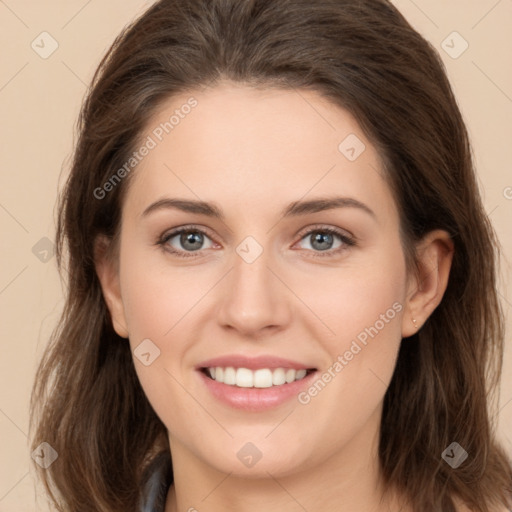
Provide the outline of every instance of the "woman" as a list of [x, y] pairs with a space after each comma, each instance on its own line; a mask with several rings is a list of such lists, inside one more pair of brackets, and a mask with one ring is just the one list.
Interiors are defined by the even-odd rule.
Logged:
[[503, 318], [496, 292], [495, 239], [478, 194], [467, 132], [438, 55], [387, 0], [292, 1], [284, 0], [168, 0], [158, 2], [120, 35], [100, 65], [80, 116], [80, 132], [71, 173], [60, 203], [57, 254], [62, 265], [65, 246], [69, 251], [67, 300], [61, 323], [41, 364], [33, 393], [34, 449], [45, 441], [59, 456], [41, 475], [58, 510], [124, 511], [231, 510], [471, 511], [502, 512], [511, 507], [512, 464], [493, 437], [493, 418], [486, 399], [499, 383], [503, 345]]

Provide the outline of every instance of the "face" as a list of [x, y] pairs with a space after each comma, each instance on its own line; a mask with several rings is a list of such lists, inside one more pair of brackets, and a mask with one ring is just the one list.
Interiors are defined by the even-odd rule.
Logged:
[[[176, 96], [166, 102], [150, 122], [142, 139], [149, 148], [133, 175], [123, 206], [117, 284], [107, 293], [116, 331], [129, 339], [138, 376], [151, 405], [168, 429], [172, 453], [222, 471], [254, 476], [293, 474], [372, 443], [378, 431], [383, 398], [392, 375], [402, 336], [408, 278], [399, 233], [399, 215], [389, 187], [384, 180], [378, 154], [352, 116], [311, 91], [259, 90], [223, 82], [214, 88]], [[215, 370], [218, 381], [207, 375], [213, 366]]]

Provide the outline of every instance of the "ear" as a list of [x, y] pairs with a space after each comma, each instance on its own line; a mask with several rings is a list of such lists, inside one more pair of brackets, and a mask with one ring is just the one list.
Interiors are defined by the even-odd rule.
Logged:
[[121, 296], [119, 273], [119, 266], [116, 258], [112, 257], [110, 249], [112, 241], [103, 235], [99, 235], [95, 241], [94, 248], [94, 256], [96, 273], [100, 282], [105, 301], [109, 310], [114, 330], [121, 337], [128, 338], [128, 332], [123, 303]]
[[436, 230], [428, 233], [418, 244], [416, 249], [418, 266], [418, 273], [409, 276], [406, 302], [402, 319], [402, 337], [409, 337], [418, 331], [441, 301], [447, 287], [454, 251], [454, 245], [449, 234], [443, 230]]

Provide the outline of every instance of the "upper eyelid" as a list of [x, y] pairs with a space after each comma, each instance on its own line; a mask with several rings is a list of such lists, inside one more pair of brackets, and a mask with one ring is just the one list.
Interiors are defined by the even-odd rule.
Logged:
[[212, 232], [207, 227], [198, 225], [190, 224], [192, 225], [185, 225], [174, 228], [167, 230], [161, 235], [160, 239], [164, 239], [173, 237], [181, 233], [181, 232], [185, 232], [189, 231], [191, 232], [195, 231], [203, 233], [213, 238], [210, 233]]
[[315, 231], [332, 231], [339, 236], [345, 236], [350, 239], [356, 241], [357, 237], [347, 230], [343, 228], [330, 226], [323, 224], [314, 224], [300, 230], [295, 236], [299, 236], [303, 237]]

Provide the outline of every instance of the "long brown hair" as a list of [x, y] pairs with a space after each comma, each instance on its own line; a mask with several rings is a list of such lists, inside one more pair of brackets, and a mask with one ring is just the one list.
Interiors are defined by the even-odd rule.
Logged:
[[[38, 370], [31, 401], [33, 450], [44, 440], [58, 452], [58, 458], [48, 469], [37, 469], [58, 511], [125, 511], [137, 509], [144, 468], [158, 452], [169, 451], [166, 429], [148, 402], [136, 375], [128, 342], [115, 334], [95, 271], [93, 243], [100, 233], [114, 238], [119, 231], [123, 196], [135, 170], [105, 194], [97, 192], [126, 162], [136, 147], [146, 125], [161, 103], [172, 95], [212, 85], [225, 79], [253, 86], [312, 89], [353, 114], [380, 154], [399, 209], [406, 253], [429, 231], [438, 228], [449, 231], [456, 249], [445, 297], [420, 331], [401, 345], [397, 366], [384, 400], [379, 453], [383, 477], [411, 498], [415, 512], [454, 512], [454, 497], [477, 511], [488, 512], [496, 505], [510, 504], [512, 466], [494, 439], [495, 412], [491, 408], [501, 375], [504, 323], [496, 288], [498, 244], [479, 197], [468, 134], [440, 58], [432, 46], [415, 31], [388, 0], [160, 0], [120, 34], [100, 64], [80, 114], [77, 141], [70, 176], [60, 198], [57, 231], [57, 258], [67, 286], [65, 309]], [[454, 470], [441, 457], [441, 452], [455, 440], [470, 454], [466, 461]]]

